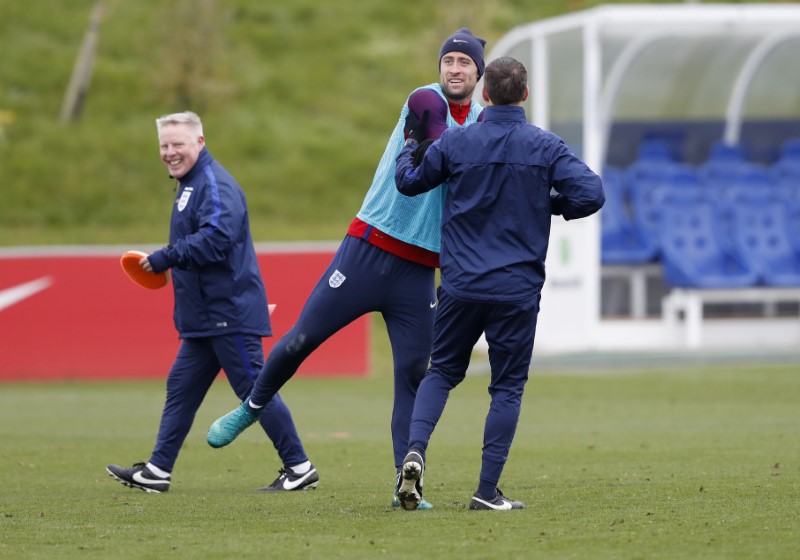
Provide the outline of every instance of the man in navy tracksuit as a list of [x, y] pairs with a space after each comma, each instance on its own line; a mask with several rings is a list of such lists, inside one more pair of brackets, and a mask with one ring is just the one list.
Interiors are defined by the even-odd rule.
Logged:
[[[491, 373], [489, 388], [491, 402], [485, 425], [480, 482], [468, 508], [480, 510], [520, 509], [524, 504], [505, 498], [497, 487], [517, 425], [524, 386], [528, 377], [542, 286], [545, 279], [545, 259], [549, 239], [551, 215], [561, 215], [568, 220], [589, 216], [600, 209], [605, 201], [601, 181], [557, 136], [527, 123], [521, 103], [528, 97], [527, 72], [520, 62], [505, 56], [486, 66], [484, 100], [490, 103], [481, 122], [459, 129], [448, 129], [428, 149], [418, 168], [413, 165], [414, 152], [425, 134], [413, 132], [397, 159], [395, 179], [399, 191], [412, 197], [446, 183], [447, 191], [442, 219], [441, 274], [431, 363], [418, 391], [412, 415], [408, 453], [404, 461], [398, 497], [405, 509], [415, 509], [420, 499], [418, 482], [424, 471], [425, 452], [432, 433], [442, 413], [450, 391], [464, 379], [472, 349], [484, 330], [488, 344]], [[419, 126], [411, 115], [408, 129]]]
[[[239, 399], [247, 398], [264, 361], [262, 337], [272, 335], [267, 300], [251, 236], [245, 195], [236, 181], [212, 156], [205, 146], [201, 121], [195, 113], [185, 112], [162, 117], [156, 120], [162, 159], [171, 176], [179, 180], [170, 225], [169, 245], [143, 258], [139, 264], [149, 272], [171, 271], [174, 294], [174, 321], [182, 342], [167, 380], [167, 394], [155, 447], [149, 461], [131, 467], [107, 466], [108, 473], [125, 485], [151, 492], [168, 492], [173, 467], [199, 407], [221, 368]], [[318, 475], [306, 456], [287, 405], [276, 395], [261, 418], [261, 425], [275, 446], [286, 468], [272, 484], [258, 490], [297, 490], [318, 485]], [[290, 473], [297, 478], [288, 488], [284, 483]]]

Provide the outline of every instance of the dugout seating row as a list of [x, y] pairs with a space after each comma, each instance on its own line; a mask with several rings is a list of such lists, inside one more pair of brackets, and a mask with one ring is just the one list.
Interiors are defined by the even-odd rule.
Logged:
[[711, 156], [704, 164], [694, 167], [674, 161], [665, 143], [649, 142], [642, 144], [637, 160], [625, 170], [608, 168], [603, 173], [606, 202], [602, 212], [602, 264], [632, 265], [659, 262], [663, 268], [665, 281], [673, 287], [724, 288], [755, 286], [800, 286], [800, 139], [786, 142], [780, 160], [768, 168], [748, 162], [736, 148], [719, 143], [712, 148]]

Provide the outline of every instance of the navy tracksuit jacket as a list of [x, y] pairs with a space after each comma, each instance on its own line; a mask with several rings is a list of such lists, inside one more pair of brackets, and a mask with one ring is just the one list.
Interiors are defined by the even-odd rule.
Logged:
[[[194, 167], [179, 181], [170, 224], [170, 244], [147, 257], [156, 273], [170, 268], [174, 293], [174, 321], [182, 343], [167, 380], [167, 395], [157, 440], [150, 462], [163, 470], [171, 472], [183, 442], [188, 434], [197, 411], [215, 378], [222, 369], [238, 398], [242, 400], [248, 396], [264, 361], [262, 337], [271, 335], [267, 298], [250, 232], [248, 212], [244, 193], [234, 178], [203, 148]], [[288, 408], [276, 395], [260, 419], [263, 428], [274, 444], [284, 464], [291, 467], [308, 460]]]
[[492, 399], [486, 422], [479, 491], [486, 497], [493, 497], [516, 429], [523, 389], [528, 377], [541, 289], [545, 279], [545, 264], [552, 214], [561, 215], [568, 220], [587, 216], [600, 209], [605, 201], [601, 181], [557, 136], [527, 123], [522, 106], [491, 106], [484, 109], [483, 121], [463, 128], [446, 130], [429, 148], [419, 168], [413, 168], [414, 145], [407, 146], [397, 157], [395, 180], [399, 191], [410, 196], [429, 191], [446, 181], [447, 189], [442, 220], [441, 279], [431, 364], [417, 394], [410, 431], [410, 448], [424, 452], [451, 390], [464, 378], [473, 346], [485, 330], [492, 374], [489, 389]]

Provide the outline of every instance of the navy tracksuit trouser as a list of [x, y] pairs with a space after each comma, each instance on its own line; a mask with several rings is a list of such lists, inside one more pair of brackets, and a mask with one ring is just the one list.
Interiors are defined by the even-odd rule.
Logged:
[[391, 425], [395, 466], [399, 469], [407, 451], [410, 420], [417, 389], [427, 369], [431, 349], [436, 302], [435, 295], [435, 269], [400, 258], [356, 237], [346, 236], [329, 267], [311, 293], [295, 325], [273, 347], [259, 375], [250, 398], [255, 405], [263, 405], [291, 378], [306, 358], [323, 342], [357, 318], [371, 312], [380, 312], [385, 320], [392, 349], [394, 372], [394, 398]]
[[526, 303], [505, 304], [496, 302], [472, 302], [457, 300], [440, 287], [438, 295], [438, 308], [430, 367], [419, 388], [412, 416], [409, 449], [415, 449], [425, 453], [432, 433], [442, 414], [451, 390], [464, 379], [474, 345], [485, 331], [491, 372], [488, 390], [491, 400], [485, 424], [480, 481], [480, 487], [485, 488], [486, 496], [492, 496], [501, 476], [516, 429], [519, 417], [523, 392], [528, 376], [539, 308], [540, 293]]
[[[237, 334], [217, 337], [183, 339], [167, 380], [167, 393], [156, 444], [150, 462], [161, 469], [171, 473], [182, 445], [192, 426], [196, 413], [221, 368], [240, 401], [246, 399], [264, 362], [262, 338], [258, 336]], [[280, 397], [276, 396], [269, 404], [260, 418], [262, 427], [274, 445], [284, 465], [293, 466], [308, 460], [289, 410]]]

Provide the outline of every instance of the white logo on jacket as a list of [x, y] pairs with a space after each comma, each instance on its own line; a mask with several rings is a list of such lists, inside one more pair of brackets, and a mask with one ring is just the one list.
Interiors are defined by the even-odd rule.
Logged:
[[177, 204], [179, 212], [184, 210], [193, 191], [193, 187], [186, 187], [183, 191]]
[[337, 288], [341, 286], [346, 279], [346, 276], [336, 269], [329, 279], [328, 284], [333, 288]]

